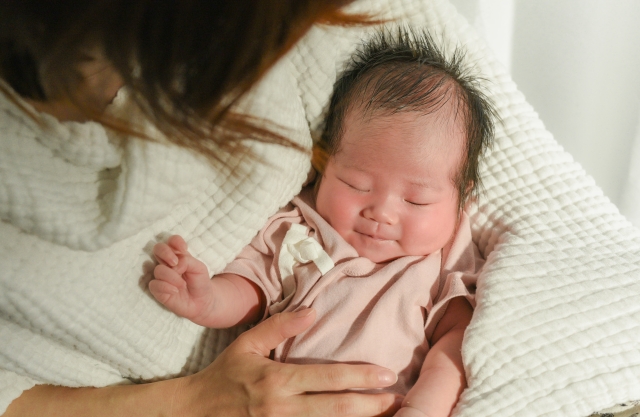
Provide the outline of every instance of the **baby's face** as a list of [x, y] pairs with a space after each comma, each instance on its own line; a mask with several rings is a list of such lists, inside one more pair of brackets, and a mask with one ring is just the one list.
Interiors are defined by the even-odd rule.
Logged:
[[427, 255], [448, 245], [457, 227], [458, 193], [452, 181], [459, 164], [464, 142], [464, 133], [450, 117], [445, 117], [446, 109], [441, 109], [437, 114], [424, 116], [413, 113], [401, 113], [363, 118], [359, 110], [350, 111], [345, 120], [345, 129], [340, 149], [328, 162], [316, 199], [317, 210], [360, 255], [378, 263], [410, 255]]

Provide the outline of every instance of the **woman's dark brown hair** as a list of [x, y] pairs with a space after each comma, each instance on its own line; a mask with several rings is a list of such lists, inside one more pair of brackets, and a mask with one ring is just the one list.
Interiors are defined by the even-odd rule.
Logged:
[[[367, 23], [365, 16], [344, 14], [340, 9], [350, 0], [19, 0], [3, 0], [0, 4], [0, 76], [22, 97], [39, 101], [49, 101], [64, 98], [73, 100], [73, 92], [79, 81], [77, 64], [87, 59], [87, 51], [98, 49], [122, 76], [134, 99], [154, 124], [176, 143], [195, 149], [215, 158], [219, 150], [233, 146], [234, 139], [250, 137], [262, 141], [290, 144], [286, 139], [246, 116], [235, 114], [229, 109], [316, 22], [331, 24]], [[93, 108], [83, 108], [89, 116], [104, 122]]]

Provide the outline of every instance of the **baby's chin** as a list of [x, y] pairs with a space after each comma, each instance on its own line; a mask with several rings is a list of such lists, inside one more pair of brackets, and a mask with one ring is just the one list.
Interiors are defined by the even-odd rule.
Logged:
[[402, 257], [411, 256], [427, 256], [431, 253], [407, 253], [396, 241], [391, 241], [376, 243], [367, 242], [364, 244], [357, 238], [355, 242], [349, 242], [354, 248], [360, 257], [364, 257], [378, 264], [387, 263]]
[[[366, 258], [376, 263], [387, 263], [396, 259], [407, 256], [425, 256], [422, 254], [410, 253], [396, 240], [392, 240], [378, 239], [355, 231], [351, 231], [340, 235], [356, 250], [360, 257]], [[416, 251], [428, 248], [421, 247], [419, 248], [414, 248]]]
[[371, 248], [363, 247], [359, 247], [355, 245], [354, 246], [359, 256], [367, 258], [373, 262], [378, 264], [383, 263], [387, 263], [394, 260], [407, 255], [396, 253], [395, 251], [377, 250]]

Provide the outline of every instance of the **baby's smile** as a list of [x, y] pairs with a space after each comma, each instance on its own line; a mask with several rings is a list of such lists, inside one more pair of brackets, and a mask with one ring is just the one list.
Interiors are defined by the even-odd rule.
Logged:
[[437, 113], [421, 116], [410, 113], [382, 114], [365, 118], [354, 108], [345, 119], [345, 129], [340, 145], [340, 151], [329, 159], [317, 194], [316, 203], [318, 212], [360, 255], [380, 264], [404, 256], [425, 256], [440, 250], [448, 243], [456, 228], [458, 195], [452, 177], [458, 168], [464, 136], [459, 129], [442, 122]]

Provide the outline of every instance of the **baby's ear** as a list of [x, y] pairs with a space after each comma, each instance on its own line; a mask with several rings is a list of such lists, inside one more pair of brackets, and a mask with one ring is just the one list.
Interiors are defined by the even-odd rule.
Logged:
[[471, 193], [474, 188], [475, 184], [476, 183], [472, 180], [469, 180], [469, 182], [465, 190], [465, 194], [468, 195]]
[[473, 180], [469, 180], [467, 186], [465, 187], [463, 195], [459, 195], [458, 198], [463, 200], [459, 201], [458, 210], [458, 218], [466, 208], [469, 202], [472, 200], [475, 183]]

